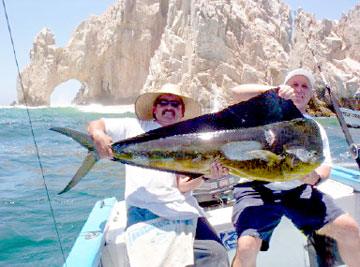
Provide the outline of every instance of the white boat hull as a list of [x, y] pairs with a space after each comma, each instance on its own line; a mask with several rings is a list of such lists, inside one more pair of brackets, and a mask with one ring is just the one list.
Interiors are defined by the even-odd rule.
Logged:
[[345, 121], [349, 127], [356, 128], [360, 128], [360, 111], [358, 111], [346, 108], [340, 108], [340, 110], [345, 120]]

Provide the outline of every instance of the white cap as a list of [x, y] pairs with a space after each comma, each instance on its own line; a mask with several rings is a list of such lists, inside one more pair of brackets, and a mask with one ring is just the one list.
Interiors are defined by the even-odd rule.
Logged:
[[299, 75], [306, 77], [309, 80], [310, 84], [312, 90], [315, 82], [314, 77], [308, 70], [299, 68], [300, 69], [291, 70], [293, 71], [289, 72], [285, 78], [284, 83], [285, 84], [293, 77]]

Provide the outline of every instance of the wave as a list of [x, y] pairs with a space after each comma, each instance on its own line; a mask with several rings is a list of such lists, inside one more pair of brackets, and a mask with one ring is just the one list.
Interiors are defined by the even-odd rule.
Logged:
[[27, 109], [25, 108], [32, 109], [40, 109], [49, 108], [49, 106], [35, 106], [37, 107], [30, 106], [26, 107], [25, 105], [21, 105], [7, 106], [1, 106], [0, 104], [0, 109]]
[[134, 104], [126, 105], [124, 105], [104, 106], [100, 104], [91, 104], [89, 105], [80, 106], [76, 106], [77, 109], [82, 112], [86, 112], [103, 113], [126, 113], [128, 112], [135, 113]]
[[34, 235], [29, 235], [27, 232], [16, 229], [10, 225], [5, 223], [1, 223], [0, 226], [0, 241], [1, 239], [0, 246], [0, 251], [3, 253], [8, 250], [18, 249], [24, 247], [34, 246], [35, 243], [37, 247], [41, 244], [47, 245], [45, 244], [53, 243], [53, 240], [47, 238], [41, 237], [36, 238]]

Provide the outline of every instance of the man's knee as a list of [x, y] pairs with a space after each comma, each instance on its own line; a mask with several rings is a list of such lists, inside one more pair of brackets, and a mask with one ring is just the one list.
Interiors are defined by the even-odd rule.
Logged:
[[238, 238], [237, 247], [237, 251], [241, 256], [241, 254], [245, 255], [252, 254], [257, 254], [260, 250], [262, 242], [261, 239], [251, 236], [240, 236], [242, 237]]
[[333, 238], [339, 242], [347, 242], [354, 239], [359, 239], [359, 228], [357, 222], [351, 216], [347, 214], [343, 214], [337, 218], [332, 222], [326, 225], [317, 232], [321, 234], [329, 236]]

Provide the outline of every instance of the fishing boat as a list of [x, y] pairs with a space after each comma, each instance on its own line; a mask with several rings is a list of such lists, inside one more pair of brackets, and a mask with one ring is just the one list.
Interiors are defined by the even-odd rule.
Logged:
[[342, 107], [340, 109], [344, 117], [346, 124], [347, 122], [348, 127], [355, 128], [360, 128], [360, 111], [358, 111], [351, 109]]
[[[127, 255], [124, 234], [124, 230], [126, 223], [126, 215], [125, 202], [112, 197], [98, 201], [94, 206], [75, 243], [67, 259], [65, 266], [127, 266]], [[205, 184], [193, 193], [201, 205], [205, 209], [211, 223], [217, 231], [227, 250], [230, 262], [235, 254], [237, 237], [231, 222], [232, 205], [234, 201], [231, 192], [232, 186], [242, 181], [232, 176], [228, 176]], [[289, 262], [293, 266], [306, 267], [319, 266], [315, 250], [309, 243], [306, 237], [297, 230], [288, 219], [283, 218], [272, 238], [270, 248], [267, 252], [260, 252], [257, 262], [258, 266], [289, 266]], [[320, 190], [334, 198], [337, 204], [350, 214], [360, 223], [360, 172], [355, 170], [335, 165], [332, 170], [330, 178], [318, 186]], [[334, 266], [341, 266], [341, 259], [337, 258]]]
[[[114, 198], [106, 198], [96, 203], [78, 237], [67, 259], [65, 266], [128, 266], [126, 245], [125, 241], [126, 211], [125, 201], [118, 201]], [[334, 264], [330, 265], [321, 264], [325, 259], [311, 241], [296, 229], [294, 225], [287, 219], [283, 218], [280, 224], [276, 229], [271, 240], [270, 249], [265, 252], [260, 252], [257, 262], [258, 266], [290, 266], [309, 267], [318, 266], [338, 266], [342, 264], [341, 260], [336, 250], [336, 243], [328, 239], [326, 245], [331, 245], [334, 249], [333, 258]], [[205, 183], [193, 193], [199, 203], [207, 213], [209, 222], [213, 225], [228, 252], [229, 261], [231, 262], [235, 254], [237, 242], [237, 236], [231, 222], [232, 208], [234, 201], [232, 190], [235, 185], [244, 181], [241, 176], [228, 176], [217, 180], [210, 180]], [[334, 166], [329, 179], [318, 185], [319, 190], [333, 197], [338, 205], [360, 222], [360, 217], [356, 212], [360, 207], [360, 172], [339, 166]], [[277, 103], [276, 106], [284, 108], [280, 113], [285, 114], [285, 109], [290, 112], [290, 107], [284, 102], [282, 106], [275, 101], [281, 101], [276, 95], [275, 91], [268, 92], [250, 100], [230, 107], [216, 114], [209, 114], [183, 122], [180, 128], [194, 129], [193, 125], [209, 120], [213, 122], [231, 114], [244, 114], [259, 102], [267, 103], [267, 108], [273, 107], [271, 102]], [[151, 139], [152, 135], [165, 132], [172, 132], [168, 129], [164, 130], [159, 128], [151, 133], [137, 137], [137, 141], [141, 138]], [[75, 139], [77, 134], [73, 134], [68, 130], [60, 130], [65, 134]], [[271, 120], [278, 116], [280, 112], [272, 114]], [[178, 129], [178, 125], [174, 123], [172, 127]], [[249, 120], [253, 123], [257, 116]], [[241, 109], [241, 112], [231, 112], [235, 110]], [[182, 127], [184, 123], [188, 127]], [[347, 127], [342, 129], [348, 131]], [[70, 181], [70, 185], [75, 184]]]

